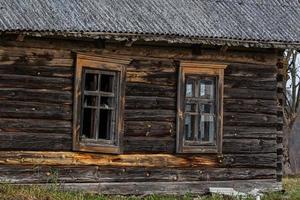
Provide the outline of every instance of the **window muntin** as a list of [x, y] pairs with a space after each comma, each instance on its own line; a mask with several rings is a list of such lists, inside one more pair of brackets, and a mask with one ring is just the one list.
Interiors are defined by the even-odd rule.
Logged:
[[123, 124], [124, 101], [125, 85], [125, 70], [130, 61], [129, 59], [104, 56], [91, 56], [82, 54], [78, 54], [77, 56], [75, 82], [73, 118], [73, 150], [78, 151], [82, 151], [108, 153], [118, 154], [122, 152]]
[[[91, 142], [104, 142], [114, 144], [114, 137], [116, 121], [116, 109], [118, 100], [118, 96], [117, 94], [119, 90], [117, 82], [118, 78], [118, 72], [99, 70], [83, 69], [83, 73], [82, 110], [83, 113], [81, 121], [82, 126], [80, 138], [82, 141], [87, 140]], [[105, 140], [107, 141], [100, 141]]]
[[216, 89], [217, 77], [201, 76], [196, 76], [187, 74], [185, 78], [186, 82], [185, 99], [184, 122], [184, 144], [191, 145], [216, 145], [216, 135], [215, 131], [216, 127], [216, 118], [217, 114], [215, 109], [217, 104], [216, 93]]
[[176, 149], [177, 153], [220, 153], [222, 150], [223, 102], [223, 92], [224, 70], [228, 65], [218, 64], [207, 64], [190, 61], [182, 61], [180, 66], [179, 73], [177, 103], [177, 134]]

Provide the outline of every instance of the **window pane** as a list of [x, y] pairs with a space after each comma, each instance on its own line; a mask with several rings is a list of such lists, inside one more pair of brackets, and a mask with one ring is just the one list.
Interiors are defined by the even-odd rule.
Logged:
[[197, 112], [196, 104], [186, 104], [185, 108], [185, 112]]
[[200, 92], [199, 90], [199, 97], [207, 99], [214, 99], [214, 83], [215, 83], [214, 79], [210, 79], [212, 80], [200, 80], [199, 83], [200, 87], [199, 88]]
[[84, 98], [84, 106], [97, 106], [97, 98], [98, 97], [94, 96], [85, 95]]
[[110, 110], [105, 110], [101, 109], [100, 112], [100, 118], [99, 129], [98, 138], [103, 139], [110, 140], [112, 136], [113, 135], [111, 135], [113, 131], [112, 128], [112, 111]]
[[210, 115], [201, 115], [199, 123], [199, 137], [201, 141], [206, 142], [213, 143], [215, 139], [215, 125], [214, 116]]
[[186, 83], [186, 97], [193, 97], [194, 95], [193, 96], [194, 92], [194, 81], [190, 79], [188, 79]]
[[82, 131], [82, 138], [94, 138], [95, 128], [95, 123], [96, 109], [86, 108], [84, 108], [83, 118]]
[[113, 107], [113, 101], [114, 97], [103, 97], [102, 95], [101, 100], [101, 106], [100, 104], [101, 108], [109, 109], [112, 109]]
[[85, 90], [90, 91], [97, 91], [98, 89], [98, 76], [99, 76], [98, 74], [86, 73], [85, 78]]
[[193, 140], [194, 136], [195, 120], [195, 116], [193, 115], [186, 115], [185, 120], [185, 124], [184, 129], [185, 139], [188, 140]]
[[112, 75], [102, 74], [101, 77], [100, 91], [107, 92], [113, 92], [113, 85], [114, 79], [114, 75]]
[[202, 104], [200, 103], [199, 105], [200, 109], [200, 113], [214, 114], [214, 105], [212, 104]]

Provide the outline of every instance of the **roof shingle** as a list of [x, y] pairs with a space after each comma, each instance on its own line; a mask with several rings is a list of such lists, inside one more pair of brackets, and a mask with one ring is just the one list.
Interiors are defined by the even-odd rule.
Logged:
[[300, 3], [296, 0], [75, 0], [6, 0], [0, 0], [0, 31], [50, 31], [75, 32], [128, 33], [162, 35], [174, 35], [182, 37], [220, 38], [241, 40], [275, 42], [290, 43], [300, 43]]

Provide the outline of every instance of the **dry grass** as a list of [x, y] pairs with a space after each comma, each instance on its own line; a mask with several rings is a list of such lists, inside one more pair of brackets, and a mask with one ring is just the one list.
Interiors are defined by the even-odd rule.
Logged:
[[[145, 197], [138, 197], [132, 196], [128, 197], [116, 196], [106, 196], [87, 193], [79, 192], [62, 191], [58, 189], [58, 187], [53, 186], [49, 188], [45, 188], [36, 186], [19, 186], [7, 184], [0, 184], [0, 200], [138, 200], [142, 199], [147, 200], [172, 200], [176, 199], [187, 200], [197, 199], [202, 200], [240, 200], [240, 198], [236, 198], [224, 197], [217, 195], [211, 196], [193, 197], [188, 194], [182, 197], [153, 195]], [[269, 193], [264, 196], [262, 200], [300, 200], [300, 178], [285, 178], [283, 182], [286, 193]], [[244, 200], [254, 200], [254, 197], [249, 197]]]

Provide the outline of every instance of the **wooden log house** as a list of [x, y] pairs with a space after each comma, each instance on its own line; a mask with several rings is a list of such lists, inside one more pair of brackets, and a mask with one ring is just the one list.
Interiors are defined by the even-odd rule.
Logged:
[[207, 193], [209, 187], [232, 187], [239, 191], [249, 191], [255, 188], [266, 190], [281, 190], [282, 164], [282, 135], [283, 123], [282, 116], [283, 92], [282, 59], [285, 48], [300, 48], [300, 3], [296, 0], [153, 0], [146, 1], [134, 0], [45, 0], [11, 0], [0, 2], [0, 181], [15, 184], [40, 184], [59, 183], [63, 188], [88, 190], [105, 194], [146, 194], [157, 193], [164, 194]]

